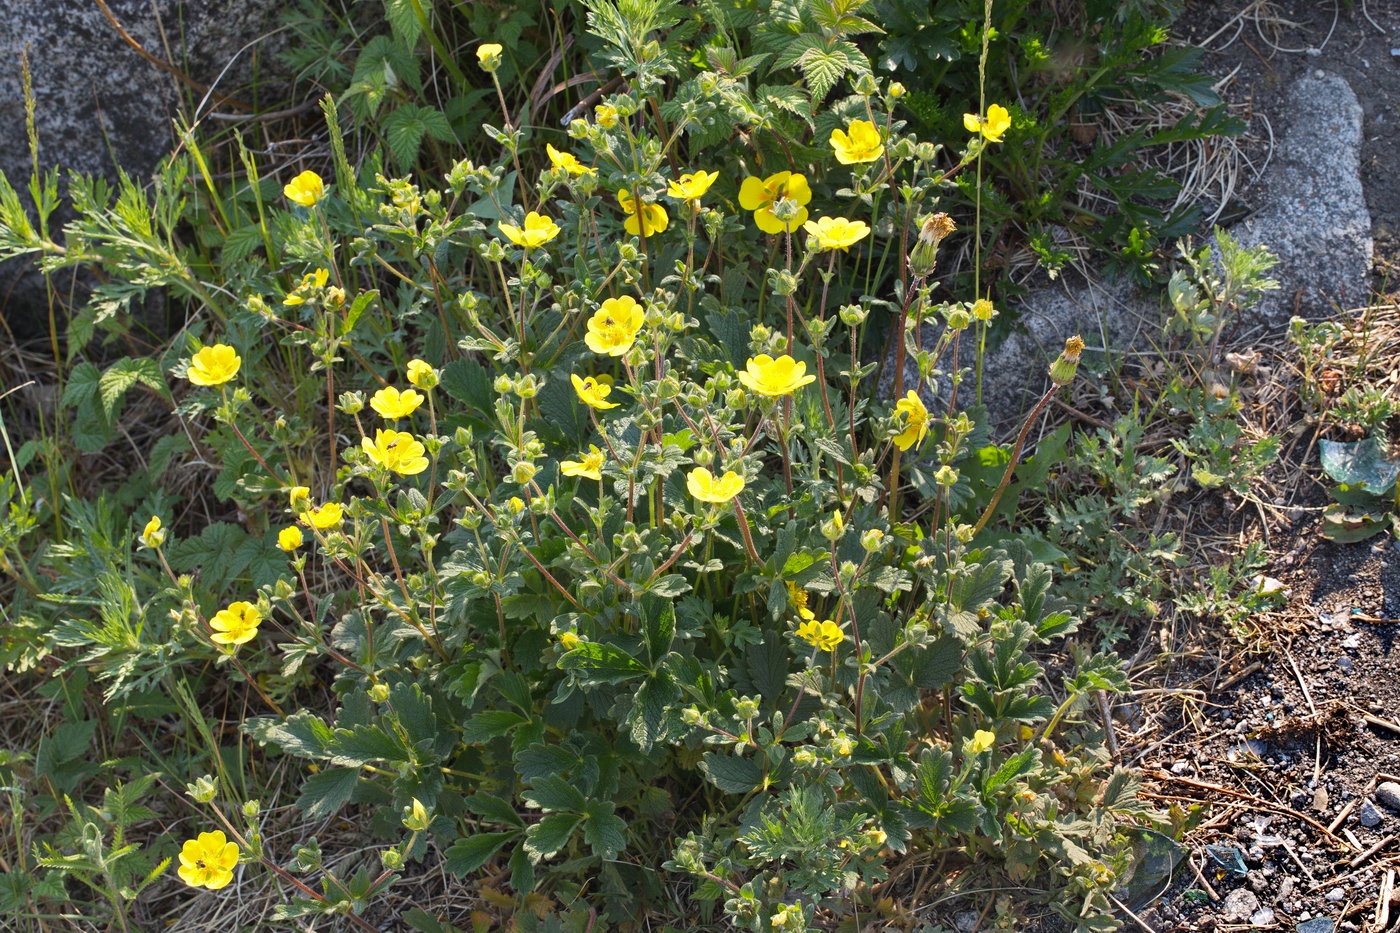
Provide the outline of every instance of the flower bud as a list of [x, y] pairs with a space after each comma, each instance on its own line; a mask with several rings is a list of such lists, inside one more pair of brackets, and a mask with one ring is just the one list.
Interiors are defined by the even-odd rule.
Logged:
[[874, 553], [879, 551], [884, 547], [886, 540], [885, 534], [879, 529], [869, 529], [862, 534], [860, 538], [861, 545], [867, 552]]
[[950, 465], [944, 464], [935, 472], [934, 477], [935, 482], [942, 486], [946, 487], [955, 485], [959, 478], [959, 474], [957, 470]]
[[839, 312], [839, 316], [842, 322], [850, 327], [854, 327], [858, 326], [864, 322], [868, 316], [869, 310], [862, 305], [852, 304], [841, 306]]
[[971, 314], [974, 319], [981, 322], [989, 322], [998, 314], [991, 301], [986, 299], [979, 299], [973, 303], [971, 310]]
[[830, 541], [835, 542], [845, 535], [845, 525], [843, 515], [839, 508], [832, 512], [830, 519], [822, 524], [820, 528], [822, 535]]
[[531, 461], [521, 460], [513, 463], [511, 476], [513, 481], [523, 485], [531, 481], [538, 472], [538, 469]]
[[850, 589], [854, 584], [859, 571], [855, 563], [851, 561], [843, 561], [839, 568], [838, 577], [843, 587]]
[[694, 706], [689, 706], [682, 710], [681, 715], [683, 722], [692, 726], [700, 724], [702, 717], [700, 711]]
[[372, 702], [378, 703], [382, 703], [388, 700], [390, 693], [388, 685], [383, 683], [375, 683], [369, 687], [367, 693]]
[[356, 391], [348, 391], [341, 394], [338, 399], [338, 403], [337, 407], [343, 412], [347, 414], [354, 415], [360, 413], [364, 408], [365, 402], [363, 393]]
[[866, 72], [859, 75], [855, 83], [855, 89], [857, 93], [863, 96], [871, 96], [877, 93], [878, 89], [876, 82], [872, 74]]
[[1084, 344], [1080, 336], [1076, 335], [1067, 339], [1063, 351], [1051, 366], [1049, 372], [1049, 377], [1055, 386], [1063, 386], [1072, 381], [1076, 374]]
[[300, 513], [308, 510], [310, 506], [310, 492], [309, 487], [303, 486], [292, 486], [289, 492], [289, 506], [292, 511]]
[[750, 698], [745, 697], [736, 702], [736, 716], [741, 719], [751, 719], [757, 715], [759, 707], [757, 702]]
[[257, 819], [261, 808], [260, 801], [256, 799], [251, 799], [244, 802], [242, 806], [242, 812], [244, 817], [250, 820]]
[[187, 794], [197, 803], [206, 804], [212, 802], [217, 793], [217, 787], [212, 776], [205, 775], [186, 785]]
[[952, 307], [946, 314], [946, 320], [949, 328], [955, 331], [959, 331], [963, 330], [969, 326], [971, 322], [971, 316], [968, 311], [960, 307]]
[[424, 805], [417, 798], [413, 798], [409, 806], [404, 807], [402, 822], [405, 828], [413, 832], [423, 832], [429, 827], [430, 817]]
[[392, 871], [400, 869], [404, 863], [403, 855], [395, 848], [388, 848], [381, 853], [381, 863], [386, 870]]
[[419, 389], [428, 390], [438, 385], [439, 375], [436, 369], [421, 359], [415, 359], [408, 362], [406, 375], [409, 382]]
[[887, 93], [891, 99], [899, 99], [906, 95], [907, 91], [905, 87], [902, 83], [895, 81], [890, 84], [887, 89]]
[[344, 305], [346, 298], [344, 289], [338, 286], [332, 286], [327, 289], [324, 301], [324, 306], [327, 310], [334, 311], [339, 309]]

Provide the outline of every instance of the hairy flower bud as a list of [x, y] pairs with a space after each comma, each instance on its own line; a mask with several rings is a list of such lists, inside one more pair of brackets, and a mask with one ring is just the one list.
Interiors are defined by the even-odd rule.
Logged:
[[931, 274], [936, 267], [937, 252], [940, 244], [944, 239], [957, 229], [956, 225], [946, 213], [938, 212], [929, 216], [923, 220], [918, 237], [918, 242], [910, 256], [910, 269], [917, 276], [925, 277]]

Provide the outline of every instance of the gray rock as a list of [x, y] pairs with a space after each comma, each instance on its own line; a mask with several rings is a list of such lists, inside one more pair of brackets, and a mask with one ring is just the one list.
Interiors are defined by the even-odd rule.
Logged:
[[[28, 48], [41, 170], [56, 169], [115, 177], [118, 166], [137, 178], [148, 175], [173, 145], [172, 121], [180, 104], [189, 98], [198, 103], [204, 95], [148, 61], [126, 43], [93, 0], [0, 0], [0, 167], [18, 190], [24, 191], [31, 171], [20, 60]], [[106, 5], [123, 29], [151, 55], [175, 59], [171, 64], [195, 82], [237, 100], [256, 60], [264, 104], [275, 68], [273, 50], [286, 42], [286, 33], [275, 33], [277, 11], [285, 5], [277, 0], [106, 0]], [[30, 306], [42, 307], [43, 286], [36, 276], [26, 276], [26, 286], [12, 292], [12, 282], [30, 267], [20, 261], [0, 269], [0, 295], [6, 295], [4, 314], [22, 328]], [[216, 96], [201, 111], [239, 112]]]
[[1228, 922], [1242, 922], [1247, 920], [1260, 906], [1258, 898], [1253, 891], [1243, 888], [1239, 888], [1227, 895], [1221, 906], [1221, 918]]
[[1373, 241], [1360, 173], [1363, 111], [1352, 89], [1343, 78], [1319, 70], [1298, 80], [1290, 89], [1288, 109], [1293, 118], [1275, 149], [1261, 184], [1260, 208], [1232, 231], [1244, 246], [1267, 245], [1281, 260], [1274, 272], [1283, 288], [1267, 294], [1249, 313], [1270, 332], [1279, 332], [1296, 310], [1312, 320], [1332, 313], [1334, 302], [1351, 307], [1369, 299]]
[[1329, 919], [1318, 917], [1298, 924], [1295, 928], [1296, 933], [1333, 933], [1334, 927], [1333, 921]]
[[[1318, 319], [1333, 312], [1330, 302], [1353, 303], [1367, 299], [1373, 244], [1360, 173], [1362, 111], [1354, 93], [1342, 78], [1317, 72], [1296, 82], [1290, 93], [1292, 121], [1280, 139], [1254, 197], [1260, 208], [1230, 232], [1245, 246], [1266, 245], [1281, 259], [1271, 273], [1282, 287], [1267, 293], [1240, 323], [1244, 332], [1281, 333], [1295, 309], [1304, 317]], [[1162, 290], [1146, 294], [1123, 281], [1074, 284], [1066, 280], [1028, 293], [1014, 309], [1023, 330], [986, 353], [983, 394], [992, 424], [1003, 432], [1014, 426], [1048, 387], [1047, 370], [1068, 337], [1079, 333], [1088, 345], [1083, 358], [1088, 364], [1130, 349], [1147, 347], [1159, 339], [1165, 318]], [[918, 385], [917, 369], [907, 363], [905, 385]], [[959, 403], [970, 403], [975, 387], [964, 386], [959, 389]], [[937, 334], [931, 328], [920, 337], [922, 346], [934, 346]]]
[[1386, 781], [1380, 784], [1376, 789], [1375, 798], [1378, 803], [1393, 811], [1400, 811], [1400, 783]]
[[1384, 818], [1383, 814], [1368, 800], [1362, 802], [1357, 813], [1357, 820], [1362, 827], [1369, 828], [1373, 828], [1379, 825], [1383, 822]]
[[1345, 892], [1343, 888], [1338, 887], [1328, 890], [1324, 896], [1325, 900], [1333, 903], [1342, 901], [1345, 897]]
[[976, 928], [979, 914], [975, 911], [961, 911], [954, 915], [954, 925], [958, 933], [971, 933]]
[[1249, 918], [1250, 924], [1257, 927], [1268, 926], [1274, 923], [1275, 917], [1275, 913], [1272, 908], [1264, 907], [1254, 912]]

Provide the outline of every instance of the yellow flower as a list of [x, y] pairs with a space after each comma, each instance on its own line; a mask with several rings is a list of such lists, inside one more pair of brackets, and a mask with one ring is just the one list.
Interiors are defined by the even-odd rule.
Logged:
[[880, 158], [885, 152], [880, 133], [873, 122], [864, 120], [856, 120], [849, 124], [847, 132], [836, 128], [830, 133], [829, 141], [840, 164], [853, 164], [873, 162]]
[[494, 72], [500, 66], [503, 49], [502, 45], [495, 43], [484, 43], [477, 48], [476, 54], [480, 68], [488, 72]]
[[595, 118], [598, 125], [604, 128], [611, 128], [617, 125], [619, 121], [619, 115], [617, 109], [609, 105], [600, 104], [595, 107]]
[[196, 839], [186, 840], [178, 857], [177, 875], [188, 885], [216, 890], [229, 884], [233, 877], [233, 869], [237, 866], [240, 850], [236, 844], [227, 840], [223, 831], [216, 830], [212, 832], [202, 832]]
[[564, 631], [559, 636], [559, 640], [565, 651], [573, 650], [582, 641], [574, 631]]
[[311, 272], [305, 274], [297, 286], [283, 300], [284, 306], [295, 306], [305, 303], [307, 293], [326, 286], [329, 278], [329, 269], [319, 268]]
[[809, 619], [798, 626], [796, 634], [811, 645], [821, 650], [832, 651], [844, 641], [844, 634], [840, 627], [830, 620], [818, 622], [814, 619]]
[[518, 514], [524, 510], [525, 504], [523, 500], [517, 496], [512, 496], [507, 503], [509, 510], [514, 514]]
[[560, 231], [560, 227], [547, 216], [531, 211], [526, 215], [523, 228], [503, 223], [499, 225], [500, 229], [512, 243], [528, 250], [542, 245], [556, 237]]
[[215, 614], [210, 621], [210, 626], [214, 631], [209, 638], [215, 643], [227, 645], [239, 645], [252, 640], [256, 635], [262, 618], [256, 607], [245, 601], [237, 601]]
[[904, 399], [900, 399], [896, 405], [896, 416], [902, 419], [904, 427], [892, 440], [901, 451], [907, 450], [911, 447], [922, 444], [929, 431], [929, 414], [917, 393], [911, 390]]
[[991, 748], [995, 741], [995, 734], [987, 730], [977, 730], [967, 746], [969, 754], [976, 755]]
[[631, 296], [623, 296], [619, 298], [609, 298], [602, 302], [599, 310], [592, 315], [587, 323], [587, 333], [584, 339], [589, 349], [598, 354], [620, 356], [624, 355], [631, 346], [643, 323], [644, 314], [642, 306]]
[[547, 143], [546, 148], [549, 159], [554, 167], [574, 176], [595, 172], [593, 168], [583, 165], [576, 156], [566, 152], [562, 152], [551, 145]]
[[618, 407], [618, 403], [605, 401], [612, 390], [612, 381], [610, 377], [604, 376], [580, 378], [577, 374], [571, 374], [571, 380], [579, 399], [592, 408], [602, 410]]
[[304, 541], [303, 534], [297, 526], [293, 525], [284, 528], [279, 532], [277, 540], [279, 549], [289, 552], [294, 551], [303, 545]]
[[317, 529], [325, 530], [337, 527], [343, 520], [343, 508], [338, 502], [328, 502], [318, 507], [310, 508], [298, 515], [300, 521]]
[[420, 359], [413, 359], [407, 365], [407, 378], [410, 383], [421, 389], [427, 390], [432, 388], [438, 384], [439, 374], [431, 365]]
[[1011, 122], [1009, 111], [1003, 106], [998, 104], [992, 104], [988, 109], [985, 118], [977, 114], [965, 113], [963, 119], [965, 128], [968, 132], [981, 134], [987, 141], [997, 143], [1002, 142], [1002, 136], [1010, 126]]
[[605, 461], [605, 457], [602, 451], [596, 446], [590, 444], [588, 453], [582, 456], [581, 461], [561, 461], [561, 473], [566, 476], [580, 476], [597, 481], [601, 479], [601, 470]]
[[815, 381], [815, 376], [807, 375], [805, 363], [797, 361], [785, 354], [775, 359], [763, 353], [747, 361], [746, 370], [737, 374], [742, 385], [750, 390], [769, 397], [779, 397], [793, 393], [799, 388]]
[[[804, 206], [811, 201], [811, 191], [805, 175], [784, 171], [773, 174], [762, 180], [756, 177], [745, 178], [739, 191], [739, 204], [745, 210], [753, 211], [755, 223], [761, 231], [770, 234], [793, 231], [807, 220], [809, 214]], [[783, 197], [798, 204], [800, 209], [792, 220], [787, 222], [780, 220], [773, 214], [772, 207]]]
[[973, 304], [971, 310], [971, 316], [975, 319], [982, 322], [989, 322], [998, 314], [990, 300], [984, 299], [978, 299]]
[[669, 221], [667, 213], [662, 205], [642, 203], [639, 213], [632, 193], [624, 189], [617, 191], [617, 199], [627, 218], [624, 222], [624, 229], [628, 234], [650, 236], [668, 229]]
[[723, 503], [732, 499], [740, 493], [745, 485], [744, 477], [733, 471], [726, 471], [722, 477], [716, 478], [706, 467], [697, 467], [687, 475], [687, 488], [692, 496], [701, 501], [713, 503]]
[[815, 619], [815, 614], [808, 607], [808, 595], [806, 591], [800, 588], [793, 582], [789, 581], [786, 585], [788, 592], [790, 606], [798, 613], [799, 617], [805, 620]]
[[241, 359], [232, 347], [224, 344], [215, 344], [201, 349], [193, 355], [186, 372], [186, 378], [193, 384], [203, 386], [214, 386], [229, 382], [237, 373], [241, 365]]
[[804, 224], [804, 229], [810, 236], [809, 244], [820, 251], [847, 250], [852, 245], [869, 235], [871, 229], [864, 221], [824, 216], [815, 221], [809, 221]]
[[387, 386], [377, 391], [371, 398], [370, 405], [373, 410], [387, 421], [406, 417], [421, 405], [426, 397], [411, 389], [401, 392], [395, 387]]
[[310, 503], [310, 491], [309, 487], [303, 486], [292, 486], [289, 491], [289, 507], [294, 511], [302, 511], [308, 507]]
[[139, 535], [139, 539], [142, 545], [149, 548], [158, 548], [164, 543], [165, 533], [162, 529], [162, 524], [159, 516], [152, 516]]
[[317, 173], [308, 170], [300, 173], [289, 183], [284, 186], [283, 193], [290, 200], [302, 206], [309, 208], [314, 206], [324, 195], [324, 186], [323, 181]]
[[378, 429], [374, 440], [362, 438], [362, 449], [373, 462], [399, 475], [414, 475], [422, 472], [428, 468], [429, 462], [425, 455], [425, 446], [410, 433], [383, 429]]
[[718, 172], [712, 172], [698, 171], [698, 172], [682, 174], [678, 179], [669, 183], [667, 193], [670, 197], [681, 200], [697, 200], [703, 196], [718, 177]]

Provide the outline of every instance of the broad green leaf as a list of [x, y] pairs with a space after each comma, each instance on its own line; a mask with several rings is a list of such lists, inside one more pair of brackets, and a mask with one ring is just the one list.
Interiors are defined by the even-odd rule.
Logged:
[[731, 793], [747, 793], [759, 787], [763, 780], [761, 769], [753, 759], [740, 757], [714, 751], [705, 754], [700, 766], [709, 780], [722, 790]]
[[444, 866], [453, 875], [464, 876], [478, 869], [495, 855], [510, 840], [519, 836], [519, 831], [508, 831], [479, 833], [458, 838], [447, 850]]
[[549, 813], [526, 831], [525, 848], [534, 862], [554, 855], [567, 844], [569, 839], [584, 818], [580, 813]]
[[310, 777], [303, 783], [301, 795], [295, 803], [298, 808], [304, 810], [310, 819], [324, 819], [332, 816], [351, 799], [359, 781], [359, 768], [329, 768]]

